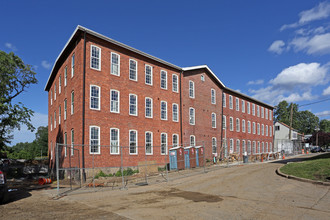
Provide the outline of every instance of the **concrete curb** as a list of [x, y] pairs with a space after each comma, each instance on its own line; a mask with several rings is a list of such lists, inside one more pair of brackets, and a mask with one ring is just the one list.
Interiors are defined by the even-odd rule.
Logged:
[[330, 186], [330, 182], [325, 182], [312, 180], [298, 177], [290, 175], [285, 174], [280, 171], [281, 166], [280, 168], [276, 169], [276, 173], [280, 176], [290, 179], [298, 180], [298, 181], [311, 183], [314, 184], [321, 185]]

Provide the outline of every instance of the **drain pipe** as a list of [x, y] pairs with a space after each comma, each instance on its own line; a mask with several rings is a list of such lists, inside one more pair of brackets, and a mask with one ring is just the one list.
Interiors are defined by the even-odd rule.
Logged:
[[85, 183], [86, 179], [85, 164], [84, 146], [85, 134], [85, 84], [86, 66], [86, 30], [84, 30], [84, 41], [83, 62], [83, 86], [82, 103], [82, 160], [83, 176], [83, 180]]
[[223, 98], [224, 94], [224, 89], [222, 89], [222, 93], [221, 100], [222, 100], [221, 105], [221, 122], [222, 122], [220, 126], [221, 132], [221, 140], [220, 144], [221, 142], [219, 153], [219, 159], [222, 159], [222, 154], [221, 150], [223, 145], [223, 100], [224, 102]]
[[182, 89], [181, 82], [182, 84], [181, 77], [183, 77], [183, 69], [180, 73], [180, 86], [179, 84], [180, 88], [180, 132], [181, 146], [183, 146], [183, 139], [182, 124], [182, 108], [183, 110], [182, 105]]

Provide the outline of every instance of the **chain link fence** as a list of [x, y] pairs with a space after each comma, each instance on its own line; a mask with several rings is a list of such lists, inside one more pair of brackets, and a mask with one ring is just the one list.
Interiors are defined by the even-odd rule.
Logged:
[[281, 139], [276, 139], [275, 142], [275, 151], [277, 152], [281, 152], [279, 153], [284, 154], [287, 156], [291, 156], [295, 155], [302, 154], [302, 149], [304, 149], [304, 145], [301, 141], [297, 140], [289, 141], [291, 140]]

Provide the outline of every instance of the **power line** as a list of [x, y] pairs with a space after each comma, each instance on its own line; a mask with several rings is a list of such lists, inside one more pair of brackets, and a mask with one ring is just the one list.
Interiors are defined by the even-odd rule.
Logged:
[[315, 104], [323, 102], [328, 101], [330, 100], [330, 98], [322, 100], [321, 100], [314, 102], [301, 105], [298, 105], [298, 107], [306, 106]]

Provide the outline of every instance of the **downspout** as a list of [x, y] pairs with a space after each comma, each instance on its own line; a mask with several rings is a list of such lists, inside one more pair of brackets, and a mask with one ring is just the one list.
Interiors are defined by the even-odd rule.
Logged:
[[224, 99], [223, 101], [224, 90], [222, 88], [222, 92], [221, 101], [222, 99], [221, 106], [221, 123], [220, 127], [221, 131], [221, 140], [220, 144], [221, 142], [219, 153], [219, 159], [222, 159], [222, 156], [221, 149], [223, 145], [223, 103]]
[[83, 86], [82, 103], [82, 161], [83, 175], [83, 179], [84, 183], [86, 181], [85, 164], [84, 146], [85, 132], [85, 84], [86, 66], [86, 30], [84, 30], [84, 43], [83, 60]]
[[182, 105], [182, 89], [181, 85], [182, 81], [181, 78], [183, 75], [183, 69], [180, 73], [180, 86], [179, 84], [180, 88], [180, 134], [181, 146], [183, 146], [183, 139], [182, 124], [182, 108], [183, 110]]

